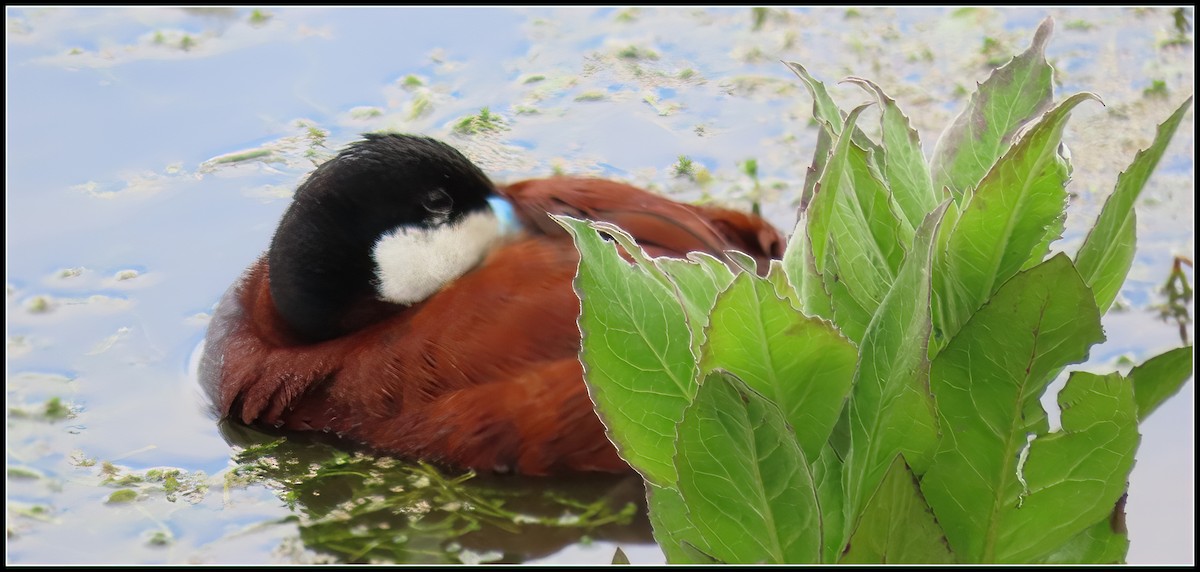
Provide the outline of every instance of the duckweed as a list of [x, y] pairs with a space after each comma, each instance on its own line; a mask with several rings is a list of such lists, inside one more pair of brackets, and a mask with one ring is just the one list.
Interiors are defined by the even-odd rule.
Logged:
[[454, 125], [453, 130], [457, 133], [471, 135], [483, 132], [503, 130], [505, 127], [503, 120], [500, 116], [491, 113], [489, 107], [483, 107], [478, 115], [470, 115], [459, 119]]
[[261, 26], [266, 24], [270, 20], [272, 16], [271, 14], [259, 9], [254, 9], [249, 17], [249, 23], [254, 26]]
[[118, 504], [131, 502], [137, 499], [138, 493], [132, 489], [123, 489], [112, 492], [108, 497], [105, 504]]

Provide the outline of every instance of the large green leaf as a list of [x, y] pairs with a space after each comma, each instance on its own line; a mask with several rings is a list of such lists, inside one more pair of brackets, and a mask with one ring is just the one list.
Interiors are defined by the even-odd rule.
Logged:
[[[643, 264], [630, 265], [618, 253], [615, 244], [604, 240], [589, 223], [568, 217], [555, 218], [571, 234], [581, 255], [574, 286], [581, 300], [580, 329], [582, 333], [581, 358], [590, 395], [609, 435], [621, 456], [650, 482], [662, 486], [673, 486], [677, 479], [673, 462], [676, 425], [696, 391], [697, 359], [692, 350], [691, 335], [682, 304], [671, 290]], [[607, 233], [621, 232], [606, 226]]]
[[[886, 291], [903, 256], [904, 246], [896, 214], [892, 210], [887, 190], [867, 159], [867, 152], [854, 144], [851, 137], [840, 136], [837, 140], [825, 170], [820, 179], [818, 190], [810, 206], [809, 235], [818, 270], [823, 272], [827, 246], [830, 241], [836, 242], [846, 258], [887, 280], [881, 290]], [[854, 128], [858, 118], [867, 105], [853, 109], [845, 121], [845, 130]]]
[[809, 216], [807, 211], [802, 211], [794, 231], [790, 238], [783, 257], [783, 270], [801, 302], [800, 310], [807, 315], [834, 321], [834, 316], [831, 298], [825, 287], [821, 276], [817, 269], [807, 231]]
[[806, 211], [815, 193], [817, 184], [826, 164], [833, 145], [833, 137], [826, 128], [820, 128], [818, 132], [812, 163], [806, 168], [804, 181], [799, 203], [800, 212]]
[[1133, 385], [1139, 420], [1145, 419], [1165, 400], [1178, 392], [1186, 381], [1192, 377], [1194, 368], [1192, 345], [1174, 349], [1154, 357], [1134, 368], [1129, 374], [1129, 378]]
[[788, 301], [792, 306], [798, 310], [803, 309], [803, 303], [799, 296], [799, 294], [791, 284], [787, 277], [783, 261], [776, 259], [770, 261], [766, 278], [775, 288], [776, 295], [783, 299]]
[[954, 559], [941, 529], [920, 492], [918, 483], [911, 470], [898, 455], [864, 509], [863, 516], [850, 539], [848, 547], [839, 562], [846, 564], [904, 564], [940, 564], [953, 563]]
[[934, 322], [938, 332], [938, 346], [944, 346], [997, 288], [1022, 268], [1045, 238], [1047, 231], [1062, 214], [1066, 206], [1067, 165], [1059, 154], [1062, 131], [1070, 111], [1082, 101], [1095, 98], [1092, 94], [1082, 93], [1068, 98], [1052, 110], [1000, 159], [983, 180], [963, 209], [949, 237], [935, 274], [934, 301]]
[[[854, 217], [850, 227], [855, 229], [860, 227], [870, 231], [870, 237], [889, 271], [886, 275], [894, 277], [912, 241], [914, 230], [928, 212], [922, 213], [916, 225], [910, 224], [884, 182], [883, 176], [873, 162], [869, 152], [852, 143], [847, 149], [849, 170], [847, 174], [852, 194], [843, 196], [843, 213]], [[852, 197], [854, 201], [845, 201]]]
[[1135, 202], [1164, 153], [1186, 112], [1191, 106], [1193, 98], [1189, 97], [1168, 119], [1158, 126], [1155, 139], [1149, 148], [1139, 151], [1128, 168], [1118, 176], [1116, 188], [1106, 201], [1096, 222], [1075, 257], [1076, 265], [1087, 284], [1094, 290], [1098, 305], [1102, 313], [1106, 312], [1116, 298], [1131, 267], [1135, 252], [1136, 230]]
[[698, 356], [710, 314], [719, 292], [723, 291], [733, 280], [733, 272], [723, 263], [712, 256], [702, 252], [691, 252], [687, 260], [665, 257], [654, 259], [654, 265], [670, 278], [670, 284], [675, 289], [676, 295], [683, 303], [686, 316], [691, 329], [693, 352]]
[[1022, 266], [1020, 270], [1027, 270], [1045, 261], [1046, 258], [1050, 251], [1051, 244], [1061, 238], [1065, 228], [1066, 214], [1065, 208], [1059, 216], [1052, 220], [1046, 228], [1039, 243], [1032, 249], [1029, 257]]
[[[612, 237], [634, 261], [647, 271], [647, 275], [657, 280], [674, 293], [682, 305], [691, 332], [693, 352], [698, 355], [708, 317], [716, 298], [717, 293], [723, 290], [733, 279], [733, 271], [723, 262], [705, 252], [690, 252], [686, 259], [667, 257], [650, 258], [637, 244], [629, 234], [614, 224], [603, 221], [588, 222], [592, 228]], [[740, 252], [730, 251], [725, 254], [733, 261], [738, 261], [738, 257], [749, 257]], [[751, 259], [751, 271], [753, 271], [753, 260]]]
[[824, 84], [809, 73], [804, 66], [798, 63], [785, 61], [784, 64], [799, 77], [813, 99], [813, 117], [820, 122], [824, 122], [830, 130], [830, 135], [837, 137], [842, 131], [844, 114], [830, 96]]
[[1045, 48], [1053, 28], [1053, 21], [1048, 17], [1038, 28], [1030, 48], [991, 74], [970, 98], [968, 105], [938, 140], [931, 161], [931, 173], [935, 190], [948, 188], [957, 200], [961, 200], [968, 190], [975, 187], [999, 157], [1003, 155], [1022, 126], [1037, 117], [1051, 106], [1053, 98], [1052, 69], [1045, 59]]
[[1119, 498], [1124, 494], [1140, 436], [1137, 431], [1137, 413], [1131, 384], [1116, 373], [1100, 376], [1084, 372], [1074, 372], [1057, 398], [1062, 412], [1062, 430], [1033, 440], [1030, 444], [1024, 465], [1018, 469], [1023, 477], [1022, 490], [1007, 499], [997, 517], [994, 555], [985, 554], [985, 560], [1011, 563], [1026, 562], [1045, 555], [1074, 536], [1108, 517]]
[[1108, 518], [1104, 519], [1076, 535], [1042, 559], [1038, 563], [1049, 564], [1124, 564], [1128, 552], [1129, 541], [1124, 512], [1125, 496], [1121, 497]]
[[705, 544], [698, 531], [688, 518], [687, 506], [679, 492], [675, 488], [660, 487], [648, 482], [646, 486], [649, 518], [655, 539], [670, 564], [698, 564], [711, 563], [713, 559], [700, 553], [695, 547]]
[[817, 270], [832, 301], [835, 320], [847, 335], [856, 342], [893, 282], [912, 234], [907, 222], [896, 213], [888, 191], [865, 151], [851, 141], [850, 133], [865, 106], [860, 106], [852, 111], [845, 120], [843, 135], [839, 138], [819, 183], [818, 190], [810, 206], [807, 229]]
[[894, 99], [890, 97], [876, 84], [863, 78], [851, 77], [846, 80], [859, 84], [876, 97], [881, 109], [882, 139], [883, 145], [882, 170], [893, 198], [911, 229], [918, 227], [926, 215], [937, 206], [942, 189], [934, 189], [928, 165], [922, 149], [918, 133], [911, 126], [908, 118], [901, 112]]
[[773, 284], [752, 274], [742, 273], [736, 277], [731, 286], [719, 295], [712, 313], [701, 363], [703, 373], [719, 369], [731, 372], [753, 389], [772, 400], [783, 412], [807, 457], [815, 458], [826, 444], [849, 393], [858, 353], [855, 347], [826, 321], [804, 316], [776, 294]]
[[[813, 99], [813, 118], [817, 120], [820, 127], [812, 165], [808, 168], [801, 197], [801, 209], [806, 210], [816, 191], [817, 179], [823, 175], [833, 143], [842, 133], [845, 115], [832, 99], [823, 83], [815, 78], [800, 63], [782, 62], [799, 77]], [[859, 147], [869, 150], [878, 156], [882, 154], [882, 148], [866, 136], [861, 130], [851, 126], [852, 139]]]
[[935, 408], [928, 384], [929, 365], [927, 347], [931, 328], [929, 304], [931, 288], [930, 281], [932, 243], [940, 221], [946, 210], [945, 204], [928, 215], [917, 232], [913, 246], [895, 282], [866, 331], [860, 349], [860, 359], [849, 406], [850, 449], [845, 467], [850, 520], [845, 524], [852, 527], [870, 495], [876, 490], [898, 453], [903, 453], [918, 474], [923, 472], [936, 446], [938, 432]]
[[[820, 277], [823, 285], [823, 291], [828, 292], [832, 308], [832, 319], [842, 332], [854, 343], [861, 343], [878, 301], [868, 298], [860, 284], [854, 283], [852, 278], [848, 278], [842, 274], [839, 252], [839, 243], [831, 241], [827, 245], [825, 267]], [[850, 274], [857, 275], [854, 271], [860, 269], [850, 263]], [[878, 286], [871, 286], [872, 291]]]
[[[1006, 559], [1010, 554], [1001, 549], [1000, 537], [1008, 533], [1005, 513], [1019, 510], [1018, 505], [1032, 490], [1028, 475], [1022, 478], [1018, 459], [1028, 443], [1027, 436], [1045, 434], [1049, 424], [1039, 401], [1053, 372], [1086, 358], [1090, 346], [1104, 339], [1093, 297], [1065, 255], [1059, 255], [1009, 280], [931, 363], [930, 384], [937, 399], [943, 437], [931, 466], [922, 479], [922, 488], [958, 557], [965, 562], [990, 562]], [[1048, 551], [1094, 522], [1068, 521], [1069, 527], [1054, 521], [1037, 523], [1030, 534], [1045, 534], [1050, 530], [1070, 532], [1047, 547]]]
[[705, 542], [702, 551], [728, 563], [815, 563], [820, 561], [821, 549], [820, 510], [815, 482], [808, 462], [786, 425], [781, 410], [728, 373], [714, 373], [706, 377], [678, 427], [676, 464], [679, 477], [679, 491], [688, 507], [689, 519]]
[[806, 211], [816, 191], [817, 182], [825, 169], [833, 143], [842, 126], [843, 113], [832, 99], [823, 83], [816, 79], [800, 64], [793, 62], [784, 62], [802, 81], [813, 99], [812, 117], [818, 120], [819, 127], [817, 142], [811, 166], [807, 169], [801, 197], [801, 212]]
[[845, 414], [839, 420], [840, 424], [835, 427], [835, 434], [821, 450], [812, 465], [820, 504], [823, 539], [822, 562], [832, 563], [837, 561], [845, 544], [846, 534], [846, 505], [843, 475], [844, 461], [835, 449], [834, 442], [838, 440], [839, 427], [844, 429]]

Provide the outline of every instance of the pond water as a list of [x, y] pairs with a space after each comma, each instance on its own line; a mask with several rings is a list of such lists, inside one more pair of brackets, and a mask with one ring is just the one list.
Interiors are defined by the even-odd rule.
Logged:
[[[1172, 9], [694, 9], [560, 8], [556, 9], [6, 8], [6, 364], [7, 562], [17, 564], [287, 563], [336, 560], [609, 563], [617, 546], [635, 563], [663, 562], [642, 518], [623, 513], [639, 495], [637, 481], [588, 477], [568, 482], [481, 478], [442, 489], [437, 471], [336, 454], [320, 443], [292, 442], [263, 451], [254, 447], [274, 438], [217, 425], [206, 413], [194, 380], [196, 358], [210, 314], [223, 292], [265, 247], [296, 185], [312, 167], [363, 132], [389, 129], [433, 135], [453, 143], [499, 181], [565, 172], [619, 178], [688, 200], [709, 195], [744, 207], [751, 182], [740, 164], [753, 158], [765, 188], [764, 213], [788, 233], [795, 223], [795, 202], [816, 140], [809, 97], [779, 59], [801, 62], [828, 85], [844, 109], [868, 99], [858, 88], [835, 81], [854, 74], [880, 83], [910, 116], [928, 150], [991, 66], [1026, 48], [1038, 23], [1049, 14], [1057, 22], [1047, 55], [1058, 71], [1057, 96], [1085, 90], [1100, 94], [1106, 105], [1084, 104], [1072, 116], [1065, 139], [1074, 158], [1073, 202], [1060, 249], [1073, 254], [1121, 170], [1193, 88], [1193, 35], [1179, 29]], [[1117, 310], [1104, 320], [1108, 339], [1082, 368], [1110, 370], [1178, 346], [1194, 329], [1158, 317], [1173, 256], [1194, 257], [1194, 126], [1189, 113], [1139, 203], [1139, 254]], [[1127, 506], [1132, 563], [1194, 563], [1194, 383], [1146, 421]], [[421, 518], [379, 521], [380, 488], [441, 491], [413, 501]], [[455, 122], [486, 107], [507, 129], [473, 134], [455, 133]], [[680, 155], [709, 175], [705, 186], [674, 174]], [[355, 480], [306, 485], [297, 476], [309, 469]], [[466, 503], [476, 506], [476, 516], [453, 514]]]

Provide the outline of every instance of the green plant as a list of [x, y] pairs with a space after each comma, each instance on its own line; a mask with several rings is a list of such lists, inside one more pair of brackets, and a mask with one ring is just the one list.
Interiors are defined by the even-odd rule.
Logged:
[[1064, 229], [1070, 162], [1060, 149], [1064, 126], [1072, 109], [1097, 97], [1083, 92], [1054, 103], [1052, 70], [1043, 53], [1053, 25], [1048, 19], [1038, 29], [1030, 48], [990, 74], [926, 160], [917, 134], [891, 97], [868, 79], [849, 78], [873, 96], [881, 117], [880, 141], [871, 140], [856, 126], [867, 104], [842, 113], [821, 83], [799, 64], [789, 63], [814, 100], [813, 115], [821, 127], [812, 166], [801, 193], [802, 212], [783, 259], [759, 277], [749, 256], [729, 251], [725, 261], [695, 252], [686, 260], [647, 257], [628, 234], [611, 224], [558, 217], [582, 253], [575, 284], [581, 300], [582, 351], [589, 392], [617, 450], [646, 480], [655, 535], [670, 562], [909, 563], [1122, 562], [1129, 546], [1123, 523], [1124, 494], [1138, 441], [1137, 423], [1192, 376], [1190, 345], [1149, 359], [1126, 376], [1073, 371], [1058, 396], [1062, 428], [1052, 428], [1040, 399], [1067, 366], [1085, 361], [1092, 345], [1104, 340], [1099, 318], [1112, 305], [1132, 264], [1136, 241], [1134, 203], [1192, 102], [1190, 97], [1161, 125], [1151, 146], [1135, 155], [1075, 256], [1050, 251]]
[[693, 161], [685, 155], [680, 155], [676, 164], [672, 166], [672, 171], [675, 177], [679, 177], [694, 178], [695, 174], [695, 166]]
[[253, 443], [234, 457], [235, 465], [225, 476], [226, 487], [234, 488], [254, 483], [271, 487], [294, 514], [287, 519], [296, 525], [304, 547], [340, 563], [473, 563], [495, 561], [516, 562], [550, 553], [585, 536], [601, 538], [627, 528], [638, 512], [637, 497], [627, 495], [620, 477], [602, 476], [571, 481], [542, 479], [535, 484], [518, 478], [476, 477], [474, 473], [450, 474], [424, 463], [412, 464], [387, 457], [346, 452], [324, 443], [282, 438], [273, 440], [248, 428], [231, 428], [237, 440]]
[[454, 132], [466, 135], [471, 135], [483, 132], [502, 130], [506, 128], [503, 118], [496, 114], [491, 113], [489, 107], [483, 107], [479, 114], [465, 116], [456, 121], [453, 127]]

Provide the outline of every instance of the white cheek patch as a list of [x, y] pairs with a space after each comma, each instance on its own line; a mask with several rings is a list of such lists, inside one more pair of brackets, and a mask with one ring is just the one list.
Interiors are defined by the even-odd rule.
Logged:
[[406, 305], [422, 301], [477, 265], [498, 242], [501, 234], [501, 223], [491, 210], [468, 214], [456, 223], [432, 228], [401, 227], [385, 234], [374, 245], [372, 253], [377, 266], [378, 294], [383, 300]]

